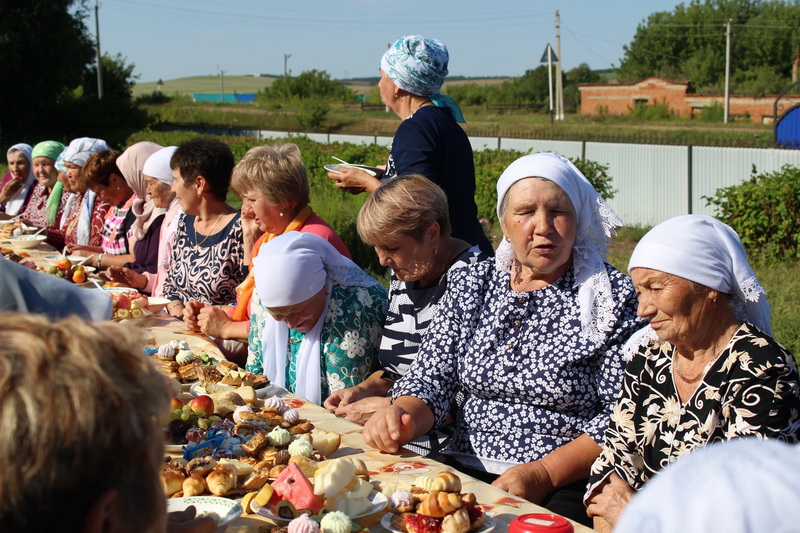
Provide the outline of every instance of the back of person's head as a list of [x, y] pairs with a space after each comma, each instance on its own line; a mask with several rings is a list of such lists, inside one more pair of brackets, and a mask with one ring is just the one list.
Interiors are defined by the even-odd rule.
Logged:
[[110, 178], [113, 173], [121, 177], [123, 176], [117, 164], [117, 160], [123, 153], [117, 150], [109, 149], [99, 151], [90, 156], [81, 170], [79, 179], [83, 187], [90, 189], [97, 186], [108, 187], [110, 184]]
[[172, 157], [170, 165], [173, 170], [177, 170], [184, 181], [188, 185], [194, 183], [198, 176], [202, 176], [209, 186], [209, 192], [219, 200], [225, 200], [230, 185], [231, 175], [234, 165], [234, 157], [228, 145], [216, 139], [202, 138], [195, 138], [182, 143], [176, 150]]
[[80, 531], [100, 500], [111, 505], [110, 518], [121, 531], [144, 531], [164, 519], [164, 496], [160, 483], [159, 470], [163, 455], [163, 439], [159, 425], [168, 410], [168, 392], [163, 378], [143, 355], [141, 339], [130, 327], [108, 322], [92, 323], [72, 317], [56, 322], [34, 315], [9, 313], [4, 315], [0, 336], [0, 461], [4, 472], [0, 479], [0, 531], [27, 532], [51, 531]]
[[303, 162], [299, 148], [293, 142], [271, 146], [265, 145], [250, 149], [234, 168], [231, 187], [239, 193], [245, 193], [251, 191], [256, 191], [262, 193], [268, 201], [276, 205], [285, 206], [304, 206], [309, 203], [309, 186], [306, 167]]
[[449, 235], [451, 231], [447, 199], [443, 189], [422, 175], [412, 174], [400, 176], [386, 180], [367, 198], [359, 213], [357, 223], [359, 235], [364, 242], [373, 245], [379, 245], [387, 239], [393, 239], [402, 236], [409, 236], [421, 242], [425, 231], [436, 221], [439, 225], [441, 235]]

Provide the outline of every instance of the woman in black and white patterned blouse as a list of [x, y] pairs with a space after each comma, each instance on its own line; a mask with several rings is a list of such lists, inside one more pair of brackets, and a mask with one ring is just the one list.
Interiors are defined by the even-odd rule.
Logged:
[[[421, 175], [414, 174], [387, 179], [366, 201], [358, 216], [358, 231], [363, 241], [373, 246], [382, 264], [392, 269], [388, 314], [384, 324], [379, 355], [380, 369], [359, 385], [333, 393], [324, 404], [331, 412], [363, 425], [377, 409], [389, 405], [389, 391], [396, 380], [405, 374], [416, 356], [424, 335], [436, 315], [440, 298], [444, 295], [450, 273], [459, 268], [489, 258], [477, 247], [452, 237], [446, 196], [440, 187]], [[429, 453], [436, 443], [425, 438], [411, 448], [422, 454]]]
[[655, 227], [642, 238], [631, 256], [629, 267], [639, 298], [639, 315], [650, 320], [650, 325], [632, 339], [627, 348], [635, 355], [625, 370], [621, 395], [613, 409], [600, 456], [594, 464], [586, 502], [596, 530], [609, 532], [635, 491], [640, 489], [660, 470], [686, 454], [706, 445], [743, 437], [772, 438], [794, 444], [800, 434], [800, 383], [794, 357], [771, 337], [770, 308], [764, 292], [748, 262], [743, 245], [732, 228], [704, 214], [678, 216]]
[[384, 451], [395, 452], [402, 444], [445, 423], [453, 396], [462, 390], [466, 400], [457, 413], [454, 433], [447, 450], [458, 468], [545, 507], [573, 519], [588, 522], [582, 498], [590, 467], [599, 452], [610, 410], [619, 389], [623, 370], [622, 345], [644, 323], [636, 317], [636, 298], [630, 279], [605, 263], [606, 244], [611, 228], [621, 223], [579, 170], [561, 155], [544, 153], [525, 156], [510, 164], [498, 181], [498, 216], [506, 238], [497, 251], [495, 261], [483, 261], [452, 273], [438, 312], [409, 371], [393, 386], [393, 404], [374, 414], [363, 429], [366, 442]]

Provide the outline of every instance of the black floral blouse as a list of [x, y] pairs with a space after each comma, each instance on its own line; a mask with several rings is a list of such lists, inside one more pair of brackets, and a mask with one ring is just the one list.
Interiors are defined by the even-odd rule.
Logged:
[[657, 342], [643, 348], [627, 366], [620, 398], [614, 406], [600, 455], [593, 465], [587, 497], [591, 496], [596, 486], [614, 471], [635, 490], [639, 490], [660, 470], [692, 450], [714, 443], [742, 437], [772, 438], [790, 443], [797, 442], [800, 430], [800, 388], [796, 363], [791, 353], [753, 325], [743, 323], [725, 349], [708, 370], [691, 398], [683, 405], [679, 398], [672, 375], [673, 346], [665, 342]]
[[393, 396], [412, 395], [424, 400], [434, 413], [436, 427], [443, 425], [456, 392], [462, 388], [467, 399], [457, 415], [454, 435], [447, 447], [463, 465], [499, 474], [512, 465], [537, 460], [586, 432], [600, 445], [612, 405], [618, 394], [624, 367], [622, 347], [632, 332], [644, 325], [636, 316], [637, 299], [629, 278], [607, 265], [614, 297], [614, 313], [617, 318], [611, 333], [599, 342], [593, 342], [581, 333], [580, 313], [572, 269], [543, 289], [527, 292], [516, 292], [511, 289], [508, 272], [498, 271], [492, 259], [453, 271], [435, 318], [410, 369], [393, 387]]

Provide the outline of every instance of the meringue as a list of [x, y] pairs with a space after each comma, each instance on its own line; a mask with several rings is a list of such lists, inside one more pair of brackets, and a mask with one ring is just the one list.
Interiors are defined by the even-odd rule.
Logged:
[[277, 426], [272, 429], [268, 435], [269, 440], [271, 445], [277, 447], [283, 446], [289, 442], [291, 438], [290, 433], [285, 429]]
[[264, 408], [272, 408], [278, 410], [280, 414], [284, 413], [287, 409], [286, 404], [281, 399], [276, 396], [264, 399]]
[[350, 518], [344, 513], [340, 511], [335, 511], [323, 515], [320, 523], [320, 527], [323, 533], [350, 533], [352, 528]]
[[164, 358], [175, 359], [175, 350], [172, 346], [168, 344], [164, 344], [158, 348], [157, 355]]
[[242, 423], [240, 413], [244, 412], [248, 413], [252, 413], [255, 411], [249, 406], [246, 405], [242, 406], [237, 406], [233, 413], [233, 421], [237, 424]]
[[313, 446], [306, 438], [300, 438], [295, 440], [289, 445], [288, 450], [291, 456], [298, 456], [309, 457], [313, 451]]
[[191, 351], [187, 349], [181, 349], [175, 357], [176, 362], [181, 365], [189, 363], [194, 360], [198, 357]]
[[290, 522], [288, 526], [288, 533], [320, 533], [320, 525], [309, 517], [307, 514], [302, 514]]
[[282, 414], [285, 421], [291, 425], [295, 425], [300, 419], [300, 415], [298, 411], [292, 408], [287, 408]]

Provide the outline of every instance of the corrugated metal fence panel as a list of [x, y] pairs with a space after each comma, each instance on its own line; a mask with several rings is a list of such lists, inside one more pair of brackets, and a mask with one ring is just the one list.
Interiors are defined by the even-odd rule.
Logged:
[[391, 146], [393, 141], [393, 137], [380, 136], [376, 136], [376, 144], [389, 148]]
[[627, 225], [650, 226], [677, 215], [686, 213], [688, 190], [686, 180], [688, 160], [687, 147], [647, 145], [599, 143], [586, 143], [586, 159], [608, 166], [608, 173], [612, 178], [612, 185], [616, 192], [615, 197], [608, 203]]
[[261, 130], [259, 133], [259, 138], [264, 139], [271, 139], [286, 138], [291, 136], [290, 132], [273, 131], [265, 130]]
[[308, 133], [304, 135], [310, 140], [315, 142], [324, 144], [328, 143], [329, 134], [323, 133]]
[[521, 139], [512, 139], [500, 138], [500, 148], [519, 151], [524, 153], [551, 152], [556, 152], [568, 158], [573, 159], [581, 157], [581, 149], [582, 143], [578, 141], [561, 141], [543, 140]]
[[375, 140], [375, 136], [355, 135], [332, 134], [328, 137], [330, 137], [330, 142], [337, 142], [359, 144], [374, 144]]
[[767, 173], [777, 171], [787, 164], [796, 166], [800, 164], [800, 151], [793, 150], [736, 148], [707, 147], [694, 147], [692, 165], [693, 187], [693, 213], [713, 215], [714, 211], [713, 206], [707, 206], [703, 196], [712, 197], [718, 189], [739, 184], [749, 179], [754, 165], [758, 174]]
[[500, 144], [500, 139], [495, 137], [468, 137], [473, 151], [480, 151], [488, 149], [493, 150], [498, 148]]

